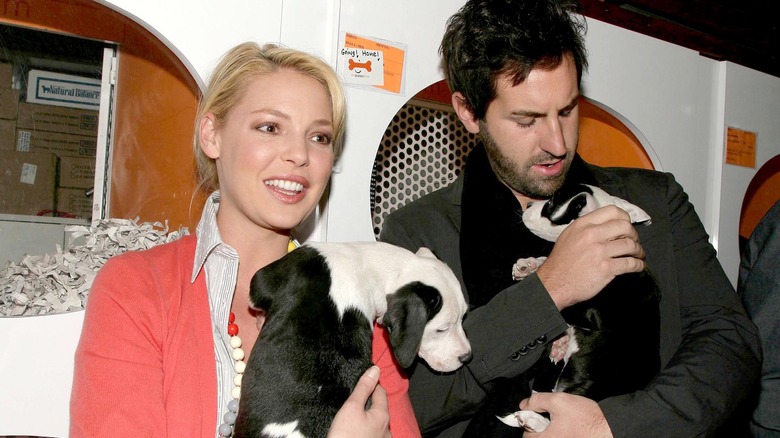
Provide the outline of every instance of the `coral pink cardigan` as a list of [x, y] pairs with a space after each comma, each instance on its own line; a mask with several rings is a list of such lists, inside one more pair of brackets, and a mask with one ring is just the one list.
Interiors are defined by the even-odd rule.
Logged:
[[[75, 374], [70, 406], [71, 417], [70, 436], [75, 437], [215, 437], [218, 424], [215, 356], [209, 305], [203, 269], [194, 283], [190, 282], [195, 250], [195, 236], [187, 236], [177, 241], [144, 251], [127, 253], [113, 258], [100, 270], [91, 289], [81, 336], [75, 358]], [[408, 397], [408, 380], [395, 363], [383, 328], [376, 326], [373, 341], [373, 360], [381, 369], [380, 383], [388, 393], [391, 432], [395, 438], [419, 437], [420, 433]]]

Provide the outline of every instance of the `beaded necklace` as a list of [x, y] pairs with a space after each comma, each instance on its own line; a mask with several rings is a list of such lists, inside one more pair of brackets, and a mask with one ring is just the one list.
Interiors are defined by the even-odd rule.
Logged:
[[231, 393], [232, 399], [228, 404], [228, 409], [223, 418], [223, 422], [219, 427], [218, 431], [221, 437], [228, 437], [232, 436], [233, 430], [237, 415], [240, 396], [242, 379], [246, 366], [244, 361], [245, 353], [242, 347], [242, 339], [238, 336], [239, 328], [235, 321], [235, 316], [233, 312], [230, 312], [227, 329], [228, 334], [230, 338], [229, 342], [232, 349], [232, 357], [234, 361], [234, 369], [236, 373], [233, 380], [233, 387]]
[[[223, 423], [219, 426], [218, 431], [220, 437], [228, 438], [232, 436], [233, 432], [233, 428], [237, 417], [243, 374], [246, 368], [245, 353], [242, 348], [242, 339], [238, 336], [239, 328], [235, 321], [235, 314], [230, 312], [228, 321], [227, 332], [230, 337], [229, 343], [232, 350], [231, 355], [234, 361], [234, 369], [236, 373], [233, 380], [233, 387], [231, 391], [232, 400], [228, 404], [228, 409], [223, 418]], [[288, 244], [288, 253], [298, 247], [299, 243], [292, 237]]]

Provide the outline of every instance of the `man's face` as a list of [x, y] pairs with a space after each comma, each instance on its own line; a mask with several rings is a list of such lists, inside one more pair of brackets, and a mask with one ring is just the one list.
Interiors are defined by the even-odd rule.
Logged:
[[524, 208], [528, 201], [548, 198], [562, 185], [576, 151], [578, 139], [578, 106], [579, 90], [576, 67], [570, 57], [566, 55], [558, 67], [552, 70], [534, 69], [528, 76], [525, 81], [516, 86], [512, 85], [509, 77], [500, 77], [497, 83], [497, 97], [489, 104], [484, 119], [477, 121], [478, 132], [485, 146], [492, 169], [501, 181], [510, 188]]

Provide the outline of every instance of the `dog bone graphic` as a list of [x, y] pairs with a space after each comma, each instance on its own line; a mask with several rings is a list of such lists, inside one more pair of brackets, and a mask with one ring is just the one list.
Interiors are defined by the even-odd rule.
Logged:
[[371, 72], [371, 62], [370, 60], [363, 63], [359, 63], [350, 58], [348, 61], [349, 65], [349, 70], [353, 70], [357, 68], [364, 68], [369, 72]]

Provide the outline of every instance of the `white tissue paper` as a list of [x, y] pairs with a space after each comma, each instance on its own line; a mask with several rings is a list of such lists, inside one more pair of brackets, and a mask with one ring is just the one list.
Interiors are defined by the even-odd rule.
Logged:
[[0, 316], [27, 316], [60, 313], [83, 309], [96, 273], [110, 257], [126, 252], [147, 249], [163, 243], [174, 241], [189, 233], [186, 227], [169, 232], [167, 223], [151, 222], [138, 223], [137, 217], [135, 220], [119, 219], [102, 220], [91, 226], [67, 226], [64, 231], [70, 236], [65, 251], [58, 244], [56, 253], [39, 256], [26, 255], [19, 261], [10, 261], [0, 271]]

